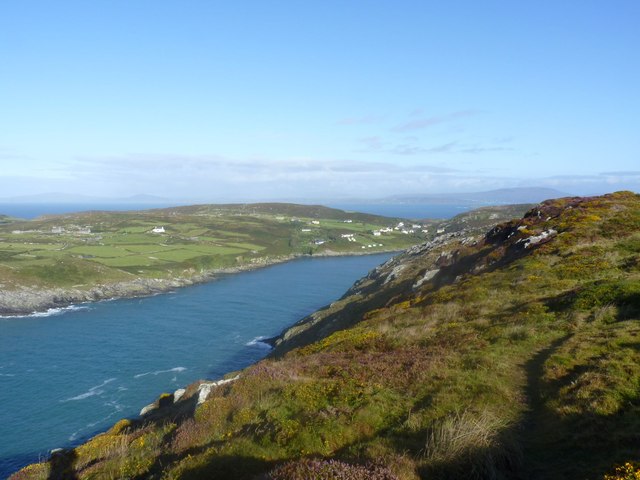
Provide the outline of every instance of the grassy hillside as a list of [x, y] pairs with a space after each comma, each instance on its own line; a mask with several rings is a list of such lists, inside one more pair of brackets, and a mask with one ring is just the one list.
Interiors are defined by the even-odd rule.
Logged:
[[33, 465], [16, 474], [13, 479], [77, 478], [256, 479], [339, 478], [418, 479], [470, 478], [517, 479], [601, 479], [619, 463], [640, 459], [640, 196], [625, 191], [601, 197], [547, 200], [520, 219], [501, 224], [483, 235], [451, 234], [414, 248], [383, 265], [355, 285], [343, 298], [279, 336], [272, 356], [216, 385], [198, 382], [182, 392], [160, 396], [156, 408], [140, 419], [121, 421], [108, 432], [71, 451], [58, 453], [48, 462]]
[[14, 218], [6, 215], [0, 214], [0, 225], [10, 223], [15, 221], [18, 220]]
[[[252, 205], [205, 205], [133, 212], [91, 212], [43, 217], [30, 221], [15, 221], [4, 226], [0, 217], [0, 278], [6, 290], [23, 286], [89, 288], [97, 283], [129, 281], [133, 278], [169, 278], [192, 275], [218, 269], [240, 267], [296, 254], [365, 253], [405, 248], [423, 240], [427, 235], [418, 229], [408, 235], [395, 230], [376, 237], [372, 231], [395, 225], [400, 220], [365, 214], [349, 213], [324, 207], [283, 204], [256, 204]], [[345, 239], [342, 234], [353, 234], [352, 240]]]

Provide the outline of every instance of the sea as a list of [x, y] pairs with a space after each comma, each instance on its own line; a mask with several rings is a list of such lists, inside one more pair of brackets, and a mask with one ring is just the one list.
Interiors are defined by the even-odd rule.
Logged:
[[326, 205], [327, 206], [347, 211], [366, 213], [384, 216], [410, 219], [414, 220], [435, 219], [448, 219], [457, 215], [478, 207], [483, 206], [478, 204], [414, 204], [410, 203], [352, 204], [346, 204], [338, 203]]
[[24, 465], [46, 457], [50, 449], [73, 446], [108, 428], [119, 419], [137, 416], [141, 408], [152, 402], [163, 392], [171, 392], [198, 379], [219, 379], [226, 373], [243, 368], [264, 357], [270, 348], [260, 340], [276, 335], [289, 325], [338, 298], [358, 279], [389, 258], [391, 253], [361, 256], [305, 258], [253, 271], [227, 275], [210, 282], [151, 297], [107, 301], [79, 305], [24, 317], [0, 318], [0, 478], [4, 478]]
[[[363, 204], [341, 203], [329, 203], [327, 206], [348, 211], [359, 212], [392, 217], [412, 219], [446, 219], [482, 205], [474, 204], [445, 204], [375, 203]], [[119, 211], [140, 210], [176, 206], [169, 204], [128, 204], [124, 203], [108, 204], [94, 204], [88, 205], [45, 203], [30, 204], [0, 203], [0, 214], [2, 214], [24, 219], [32, 219], [42, 215], [71, 213], [89, 210]]]
[[[142, 407], [154, 401], [161, 393], [173, 391], [199, 379], [219, 379], [226, 373], [243, 368], [265, 357], [270, 347], [260, 340], [274, 336], [303, 317], [339, 298], [357, 280], [393, 255], [387, 253], [360, 256], [305, 258], [257, 270], [222, 276], [214, 281], [155, 296], [82, 304], [21, 317], [0, 317], [0, 478], [5, 478], [26, 464], [46, 458], [52, 449], [72, 447], [107, 429], [120, 419], [136, 417]], [[463, 211], [463, 205], [435, 211], [420, 206], [342, 205], [344, 209], [405, 218], [450, 217]], [[0, 213], [23, 218], [93, 209], [114, 210], [138, 210], [146, 206], [118, 204], [86, 207], [51, 205], [0, 205]]]

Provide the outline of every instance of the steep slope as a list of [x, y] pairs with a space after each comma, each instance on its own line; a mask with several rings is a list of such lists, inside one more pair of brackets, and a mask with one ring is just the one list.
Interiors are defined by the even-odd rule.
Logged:
[[332, 478], [326, 472], [340, 472], [349, 478], [465, 478], [598, 479], [618, 463], [640, 457], [640, 196], [626, 191], [600, 197], [558, 199], [536, 206], [521, 219], [501, 224], [484, 235], [454, 235], [413, 249], [373, 271], [336, 304], [280, 336], [272, 357], [229, 377], [224, 383], [195, 383], [185, 391], [160, 397], [156, 406], [140, 420], [119, 422], [113, 429], [70, 452], [57, 454], [49, 463], [31, 465], [13, 478], [45, 478], [65, 474], [70, 478]]

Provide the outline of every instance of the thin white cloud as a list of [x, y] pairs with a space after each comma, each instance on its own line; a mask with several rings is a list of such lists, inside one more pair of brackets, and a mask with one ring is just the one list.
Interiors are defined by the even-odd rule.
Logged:
[[436, 125], [460, 119], [477, 115], [480, 112], [476, 110], [462, 110], [442, 115], [420, 118], [403, 123], [392, 128], [391, 131], [396, 132], [405, 132], [424, 129]]
[[640, 175], [640, 171], [611, 171], [609, 172], [601, 172], [600, 175], [605, 176], [610, 176], [629, 177], [639, 177]]
[[[375, 198], [406, 193], [440, 193], [486, 190], [496, 188], [537, 185], [553, 187], [565, 192], [588, 193], [627, 189], [640, 190], [640, 172], [616, 172], [620, 175], [573, 175], [526, 179], [510, 176], [509, 171], [478, 171], [475, 162], [464, 169], [453, 169], [442, 163], [430, 162], [415, 155], [396, 162], [363, 161], [355, 159], [294, 158], [278, 160], [267, 158], [235, 159], [217, 155], [138, 154], [100, 157], [82, 157], [67, 165], [60, 164], [55, 178], [49, 175], [22, 177], [8, 174], [0, 175], [0, 191], [4, 192], [4, 196], [30, 194], [55, 191], [105, 197], [123, 197], [141, 193], [188, 201], [252, 201], [291, 198]], [[459, 144], [434, 146], [443, 151], [459, 149]]]
[[421, 155], [447, 154], [451, 153], [460, 154], [480, 154], [492, 152], [497, 152], [514, 151], [515, 149], [510, 147], [495, 145], [468, 144], [457, 141], [452, 141], [441, 144], [428, 147], [424, 147], [417, 144], [415, 137], [407, 138], [407, 142], [398, 144], [391, 144], [391, 142], [385, 141], [379, 136], [363, 137], [357, 141], [363, 146], [355, 151], [359, 153], [383, 153], [406, 156]]
[[364, 116], [360, 116], [348, 117], [341, 119], [336, 123], [339, 125], [367, 125], [379, 123], [385, 118], [379, 115], [366, 115]]
[[268, 159], [235, 160], [217, 156], [143, 155], [78, 159], [75, 170], [77, 185], [100, 184], [99, 191], [110, 185], [117, 185], [132, 194], [141, 192], [165, 196], [171, 195], [183, 198], [191, 196], [201, 197], [214, 193], [219, 196], [257, 198], [273, 197], [276, 192], [300, 197], [311, 195], [341, 195], [362, 196], [377, 196], [375, 192], [394, 193], [407, 181], [413, 185], [420, 181], [430, 183], [434, 176], [445, 176], [454, 175], [456, 171], [447, 167], [422, 163], [403, 165], [381, 162], [368, 162], [348, 160], [294, 159], [276, 161]]

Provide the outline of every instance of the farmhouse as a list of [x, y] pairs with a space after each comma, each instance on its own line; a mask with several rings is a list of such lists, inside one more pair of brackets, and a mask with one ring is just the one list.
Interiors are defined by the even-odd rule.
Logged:
[[162, 226], [158, 227], [154, 227], [152, 230], [152, 233], [165, 233], [165, 228]]

